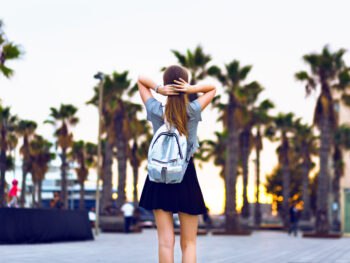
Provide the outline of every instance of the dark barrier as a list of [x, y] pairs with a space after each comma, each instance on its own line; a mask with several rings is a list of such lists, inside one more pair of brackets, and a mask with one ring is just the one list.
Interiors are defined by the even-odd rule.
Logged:
[[0, 208], [0, 244], [36, 243], [41, 243], [61, 241], [93, 240], [93, 237], [90, 223], [88, 217], [88, 211], [84, 210], [64, 210], [42, 209]]

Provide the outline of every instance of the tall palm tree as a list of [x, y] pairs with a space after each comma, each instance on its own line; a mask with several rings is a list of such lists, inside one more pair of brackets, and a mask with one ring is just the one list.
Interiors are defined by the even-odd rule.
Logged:
[[19, 46], [14, 44], [13, 42], [8, 41], [5, 34], [3, 30], [4, 25], [2, 20], [0, 20], [0, 73], [2, 73], [6, 78], [10, 78], [13, 74], [14, 73], [13, 69], [10, 68], [4, 65], [8, 61], [9, 61], [20, 58], [22, 52], [20, 50]]
[[[108, 214], [108, 208], [113, 205], [112, 192], [112, 167], [114, 152], [114, 145], [115, 133], [113, 121], [113, 111], [112, 109], [114, 104], [112, 99], [113, 87], [111, 79], [109, 76], [105, 75], [106, 77], [104, 81], [103, 89], [103, 93], [102, 118], [102, 134], [105, 138], [101, 140], [102, 156], [102, 160], [101, 179], [103, 183], [102, 187], [101, 202], [101, 214]], [[94, 87], [94, 96], [85, 104], [96, 106], [98, 109], [99, 94], [98, 87]]]
[[290, 171], [291, 163], [290, 138], [290, 133], [294, 131], [294, 117], [293, 113], [289, 113], [285, 114], [280, 113], [273, 119], [273, 123], [268, 127], [265, 134], [271, 139], [278, 139], [281, 143], [277, 150], [279, 165], [282, 170], [282, 185], [283, 199], [281, 217], [285, 228], [289, 228], [289, 222], [290, 224], [289, 215], [289, 209], [290, 187]]
[[337, 124], [336, 117], [332, 95], [332, 90], [344, 91], [350, 80], [341, 78], [347, 73], [348, 69], [345, 65], [343, 58], [346, 50], [340, 49], [333, 53], [329, 50], [328, 46], [325, 46], [321, 53], [312, 53], [303, 56], [303, 60], [307, 63], [310, 68], [310, 72], [302, 71], [295, 74], [296, 79], [307, 83], [305, 87], [307, 95], [320, 88], [320, 94], [317, 100], [314, 115], [314, 124], [320, 129], [320, 138], [321, 144], [319, 153], [320, 165], [320, 173], [318, 177], [316, 224], [316, 232], [319, 234], [325, 234], [329, 233], [330, 228], [328, 212], [328, 198], [329, 164], [332, 141], [332, 133], [336, 128]]
[[37, 127], [37, 123], [33, 121], [29, 120], [20, 120], [16, 128], [16, 133], [21, 137], [23, 137], [23, 143], [20, 149], [20, 153], [22, 156], [22, 185], [21, 189], [20, 206], [23, 207], [25, 203], [26, 185], [26, 180], [28, 172], [30, 171], [32, 162], [30, 150], [30, 143], [33, 136]]
[[241, 82], [245, 80], [252, 67], [250, 66], [245, 66], [241, 67], [239, 61], [235, 60], [230, 63], [225, 65], [225, 73], [223, 73], [221, 69], [216, 66], [213, 66], [208, 69], [208, 74], [217, 78], [221, 83], [225, 89], [225, 92], [228, 96], [228, 102], [224, 103], [220, 103], [220, 94], [212, 101], [215, 107], [222, 111], [222, 114], [219, 119], [223, 121], [224, 127], [228, 132], [225, 167], [225, 187], [226, 191], [225, 206], [226, 230], [228, 232], [236, 232], [239, 228], [238, 217], [236, 207], [236, 184], [238, 164], [238, 156], [239, 136], [242, 126], [242, 110], [237, 93], [241, 86]]
[[[30, 142], [29, 148], [31, 160], [30, 171], [32, 175], [32, 179], [34, 188], [33, 193], [33, 207], [37, 203], [37, 206], [40, 207], [42, 206], [42, 200], [41, 196], [42, 190], [42, 182], [44, 179], [46, 174], [49, 169], [49, 163], [56, 158], [56, 154], [51, 152], [50, 150], [53, 145], [52, 143], [45, 139], [40, 135], [34, 134], [33, 138]], [[35, 195], [38, 191], [38, 197], [37, 201], [35, 199]]]
[[[131, 148], [128, 144], [128, 158], [132, 167], [133, 171], [133, 199], [134, 207], [138, 207], [138, 191], [137, 187], [138, 179], [138, 174], [139, 168], [142, 162], [147, 159], [149, 145], [152, 139], [152, 136], [150, 132], [150, 129], [146, 120], [140, 120], [133, 118], [137, 115], [133, 115], [133, 117], [131, 115], [131, 126], [133, 133], [132, 132]], [[139, 138], [143, 138], [142, 140]]]
[[238, 97], [240, 101], [242, 108], [243, 117], [242, 118], [243, 121], [242, 130], [239, 136], [239, 144], [241, 164], [242, 168], [243, 184], [243, 205], [241, 214], [243, 218], [249, 218], [250, 214], [247, 191], [248, 187], [249, 159], [250, 154], [252, 149], [252, 130], [254, 122], [253, 115], [254, 104], [256, 101], [260, 92], [263, 90], [259, 83], [253, 82], [249, 84], [244, 86], [238, 90]]
[[126, 185], [126, 175], [127, 155], [128, 143], [131, 138], [131, 128], [128, 116], [128, 112], [133, 110], [130, 108], [137, 108], [141, 111], [141, 106], [128, 101], [125, 97], [132, 89], [135, 90], [135, 84], [132, 88], [131, 84], [131, 80], [128, 79], [128, 71], [121, 72], [123, 73], [114, 72], [111, 77], [113, 88], [113, 97], [115, 101], [110, 107], [113, 113], [112, 117], [114, 129], [114, 142], [117, 150], [118, 172], [118, 185], [117, 192], [118, 190], [117, 205], [118, 210], [123, 204], [126, 200], [126, 193], [125, 189]]
[[[172, 50], [172, 52], [176, 57], [178, 59], [178, 63], [189, 70], [190, 71], [191, 79], [190, 84], [193, 85], [197, 84], [198, 81], [204, 79], [207, 75], [207, 63], [211, 61], [211, 56], [204, 53], [202, 48], [199, 44], [192, 53], [192, 51], [188, 49], [187, 48], [186, 54], [182, 54], [178, 51], [174, 50]], [[189, 94], [189, 100], [191, 101], [195, 100], [198, 96], [197, 94]]]
[[[334, 140], [333, 162], [334, 164], [334, 176], [332, 185], [333, 191], [333, 202], [337, 204], [339, 208], [340, 203], [340, 178], [344, 175], [344, 171], [343, 150], [350, 150], [350, 126], [346, 124], [343, 124], [335, 131], [333, 140]], [[341, 226], [339, 209], [333, 210], [333, 220], [332, 224], [333, 226], [333, 230], [337, 231], [341, 231]]]
[[261, 216], [260, 202], [259, 198], [260, 194], [260, 154], [263, 148], [262, 132], [261, 129], [269, 124], [272, 120], [269, 114], [269, 110], [273, 108], [274, 104], [267, 99], [263, 101], [258, 105], [254, 107], [252, 111], [252, 118], [253, 128], [255, 128], [255, 135], [253, 135], [253, 142], [256, 154], [255, 164], [256, 172], [256, 203], [254, 209], [254, 222], [256, 228], [260, 227], [262, 215]]
[[3, 107], [0, 103], [0, 207], [3, 207], [5, 204], [5, 174], [9, 167], [8, 158], [6, 154], [9, 149], [8, 140], [8, 135], [14, 131], [17, 121], [17, 117], [16, 115], [12, 115], [10, 111], [10, 107]]
[[56, 148], [61, 147], [61, 152], [59, 155], [61, 159], [61, 197], [63, 204], [64, 209], [68, 209], [68, 203], [67, 180], [67, 171], [69, 167], [67, 160], [67, 154], [68, 150], [72, 147], [73, 143], [73, 134], [70, 130], [72, 126], [74, 126], [78, 123], [79, 119], [75, 115], [77, 111], [76, 107], [70, 104], [61, 104], [59, 109], [52, 107], [50, 109], [51, 111], [49, 120], [45, 120], [44, 123], [49, 123], [54, 125], [55, 129], [54, 136], [57, 137]]
[[[110, 76], [106, 76], [104, 83], [104, 92], [103, 115], [105, 128], [108, 139], [106, 143], [112, 142], [114, 146], [116, 146], [117, 151], [118, 173], [118, 189], [117, 208], [120, 208], [126, 199], [126, 194], [125, 190], [126, 184], [126, 176], [127, 154], [128, 141], [130, 140], [131, 132], [130, 124], [128, 118], [128, 109], [131, 107], [139, 107], [128, 101], [125, 96], [136, 89], [136, 86], [131, 86], [131, 80], [128, 79], [128, 70], [121, 73], [115, 72]], [[94, 97], [87, 103], [95, 104], [98, 98], [98, 94], [96, 91]], [[109, 185], [109, 178], [107, 181]], [[107, 178], [105, 173], [105, 178]]]
[[80, 198], [79, 209], [85, 209], [85, 191], [84, 184], [87, 179], [89, 172], [89, 168], [95, 164], [94, 156], [96, 156], [97, 152], [96, 144], [91, 143], [87, 143], [82, 140], [73, 142], [72, 151], [67, 155], [79, 164], [75, 170], [77, 174], [77, 178], [80, 186]]
[[292, 138], [293, 146], [300, 157], [299, 158], [301, 163], [303, 176], [302, 183], [302, 193], [303, 209], [301, 217], [302, 220], [309, 221], [311, 217], [310, 194], [311, 190], [309, 186], [310, 185], [309, 174], [313, 164], [311, 159], [313, 155], [316, 155], [317, 151], [317, 137], [313, 133], [312, 127], [306, 124], [302, 124], [299, 119], [295, 123], [295, 130], [296, 128], [295, 136]]

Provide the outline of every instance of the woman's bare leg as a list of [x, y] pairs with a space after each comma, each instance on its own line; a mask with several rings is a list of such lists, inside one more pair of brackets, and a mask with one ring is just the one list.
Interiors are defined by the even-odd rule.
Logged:
[[180, 242], [182, 253], [182, 263], [195, 263], [196, 261], [196, 239], [198, 227], [198, 215], [192, 215], [185, 213], [179, 212], [178, 215], [179, 215], [180, 223]]
[[156, 222], [158, 237], [158, 247], [159, 263], [174, 263], [174, 249], [175, 239], [173, 223], [173, 213], [165, 211], [160, 209], [153, 210]]

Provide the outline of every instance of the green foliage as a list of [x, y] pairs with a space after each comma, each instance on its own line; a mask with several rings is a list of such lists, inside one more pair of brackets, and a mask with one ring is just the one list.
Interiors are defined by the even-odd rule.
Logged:
[[5, 65], [6, 62], [10, 60], [14, 60], [20, 58], [21, 54], [22, 55], [23, 51], [20, 50], [19, 46], [7, 40], [6, 36], [3, 30], [3, 23], [0, 19], [0, 73], [2, 73], [6, 78], [10, 78], [13, 74], [14, 70], [6, 66]]

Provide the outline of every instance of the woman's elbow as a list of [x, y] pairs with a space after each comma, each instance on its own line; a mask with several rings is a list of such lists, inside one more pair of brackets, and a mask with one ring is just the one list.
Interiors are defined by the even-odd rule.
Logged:
[[140, 74], [137, 79], [137, 84], [139, 89], [142, 83], [142, 77]]

